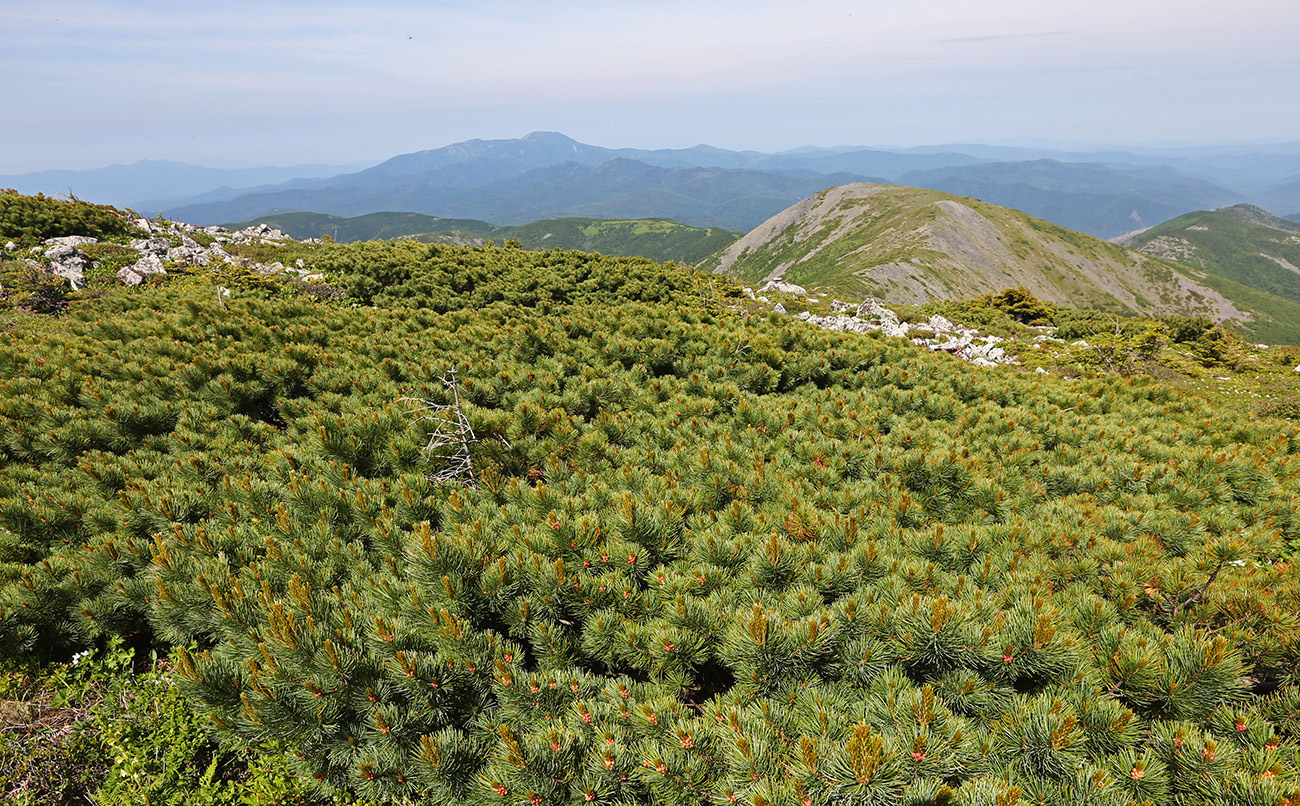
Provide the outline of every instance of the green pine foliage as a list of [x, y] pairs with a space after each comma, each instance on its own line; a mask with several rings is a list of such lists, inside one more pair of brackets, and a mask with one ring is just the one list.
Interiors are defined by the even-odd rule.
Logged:
[[[401, 243], [324, 246], [314, 260], [351, 299], [340, 304], [239, 289], [223, 302], [203, 288], [125, 289], [73, 304], [63, 318], [13, 326], [0, 346], [0, 644], [7, 655], [55, 659], [117, 635], [170, 653], [175, 683], [226, 749], [280, 745], [280, 763], [319, 797], [355, 796], [380, 803], [571, 804], [1280, 804], [1300, 797], [1300, 582], [1292, 565], [1300, 542], [1296, 437], [1175, 396], [1152, 379], [1062, 380], [981, 369], [876, 336], [834, 333], [779, 317], [736, 317], [689, 271], [629, 258]], [[418, 403], [455, 407], [471, 427], [472, 476], [450, 476], [455, 452], [431, 444]]]
[[1039, 323], [1051, 320], [1055, 311], [1052, 306], [1036, 298], [1025, 287], [1007, 288], [1000, 293], [986, 297], [988, 306], [1004, 311], [1019, 323]]
[[72, 198], [64, 200], [38, 194], [34, 196], [21, 194], [11, 189], [0, 189], [0, 237], [26, 242], [52, 237], [78, 235], [102, 238], [122, 235], [128, 232], [131, 218], [128, 213], [109, 206], [93, 204]]

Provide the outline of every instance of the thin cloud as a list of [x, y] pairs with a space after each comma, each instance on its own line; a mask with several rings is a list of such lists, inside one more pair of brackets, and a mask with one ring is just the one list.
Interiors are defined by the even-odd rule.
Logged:
[[1076, 30], [1064, 30], [1062, 31], [1054, 31], [1007, 34], [994, 34], [978, 36], [967, 36], [936, 40], [941, 44], [957, 44], [978, 43], [1011, 40], [1037, 39], [1073, 35], [1083, 32]]

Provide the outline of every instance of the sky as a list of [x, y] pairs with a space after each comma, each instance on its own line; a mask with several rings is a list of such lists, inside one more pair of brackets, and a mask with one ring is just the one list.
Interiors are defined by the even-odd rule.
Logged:
[[1091, 144], [1271, 142], [1300, 139], [1300, 19], [1291, 0], [1077, 0], [1072, 4], [1032, 0], [870, 0], [597, 2], [593, 0], [409, 2], [222, 2], [43, 0], [40, 4], [4, 0], [0, 19], [0, 174], [167, 159], [215, 167], [361, 162], [477, 138], [510, 138], [545, 129], [607, 147], [683, 147], [704, 143], [727, 148], [775, 151], [807, 145], [917, 145], [965, 142]]

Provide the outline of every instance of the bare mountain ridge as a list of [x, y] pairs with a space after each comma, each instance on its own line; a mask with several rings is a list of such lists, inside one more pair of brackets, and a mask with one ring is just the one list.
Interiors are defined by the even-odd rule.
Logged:
[[[753, 283], [779, 278], [805, 287], [852, 298], [875, 297], [896, 304], [916, 304], [939, 299], [962, 299], [1020, 285], [1037, 296], [1056, 303], [1128, 314], [1165, 315], [1202, 315], [1255, 327], [1277, 312], [1261, 308], [1251, 290], [1203, 271], [1147, 255], [1042, 221], [1015, 210], [931, 190], [874, 184], [855, 184], [834, 188], [793, 205], [762, 224], [700, 266]], [[1275, 299], [1286, 310], [1300, 314], [1300, 307]]]

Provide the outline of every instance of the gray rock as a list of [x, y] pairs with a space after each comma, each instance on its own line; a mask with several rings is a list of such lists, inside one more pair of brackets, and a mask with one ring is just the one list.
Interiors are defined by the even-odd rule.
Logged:
[[67, 279], [75, 291], [84, 287], [84, 273], [93, 266], [92, 261], [83, 253], [78, 250], [77, 246], [97, 242], [97, 239], [80, 236], [70, 236], [63, 238], [48, 239], [43, 246], [45, 257], [50, 261], [49, 270], [56, 275]]
[[945, 342], [932, 344], [930, 349], [937, 351], [941, 351], [955, 353], [969, 347], [971, 343], [971, 337], [967, 335], [957, 338], [949, 337]]
[[150, 234], [154, 231], [152, 226], [149, 221], [143, 218], [138, 218], [133, 221], [133, 225], [139, 230], [147, 234]]
[[900, 322], [895, 319], [893, 320], [882, 320], [881, 330], [884, 335], [896, 338], [906, 337], [910, 329], [908, 324]]
[[134, 264], [130, 268], [137, 273], [142, 275], [165, 274], [165, 268], [162, 260], [158, 255], [150, 254], [142, 257]]
[[93, 264], [83, 256], [74, 256], [61, 261], [55, 261], [50, 264], [50, 269], [54, 274], [68, 279], [73, 290], [78, 290], [84, 287], [84, 274]]
[[830, 309], [832, 313], [842, 313], [847, 311], [854, 310], [855, 306], [850, 303], [845, 302], [835, 299], [830, 304]]
[[803, 287], [777, 279], [769, 282], [759, 289], [760, 293], [768, 291], [773, 291], [795, 295], [806, 296], [807, 292]]
[[773, 311], [779, 314], [786, 314], [787, 312], [783, 305], [778, 303], [773, 307]]
[[54, 261], [64, 260], [80, 254], [79, 250], [72, 246], [66, 245], [56, 245], [50, 247], [45, 250], [45, 257]]
[[1005, 357], [1005, 349], [996, 346], [995, 337], [987, 336], [983, 344], [971, 344], [968, 349], [968, 354], [974, 357], [980, 357], [992, 361], [998, 361]]
[[195, 244], [194, 247], [181, 246], [169, 248], [166, 253], [166, 260], [192, 266], [205, 266], [211, 264], [212, 258], [207, 250]]
[[937, 314], [931, 316], [928, 321], [929, 327], [937, 333], [946, 333], [954, 331], [955, 327], [951, 321]]
[[898, 322], [897, 315], [891, 310], [884, 307], [873, 299], [869, 298], [858, 307], [856, 314], [859, 318], [879, 319], [883, 322], [889, 321]]
[[62, 236], [64, 237], [51, 238], [47, 239], [43, 242], [46, 250], [46, 255], [50, 256], [51, 249], [62, 247], [77, 247], [97, 243], [98, 239], [87, 236]]
[[129, 243], [129, 247], [137, 251], [153, 254], [165, 254], [171, 246], [170, 240], [166, 238], [151, 238], [149, 239], [137, 239], [133, 240]]
[[118, 279], [125, 284], [134, 286], [142, 283], [148, 276], [166, 274], [162, 259], [157, 254], [146, 254], [131, 266], [120, 268], [117, 273]]

